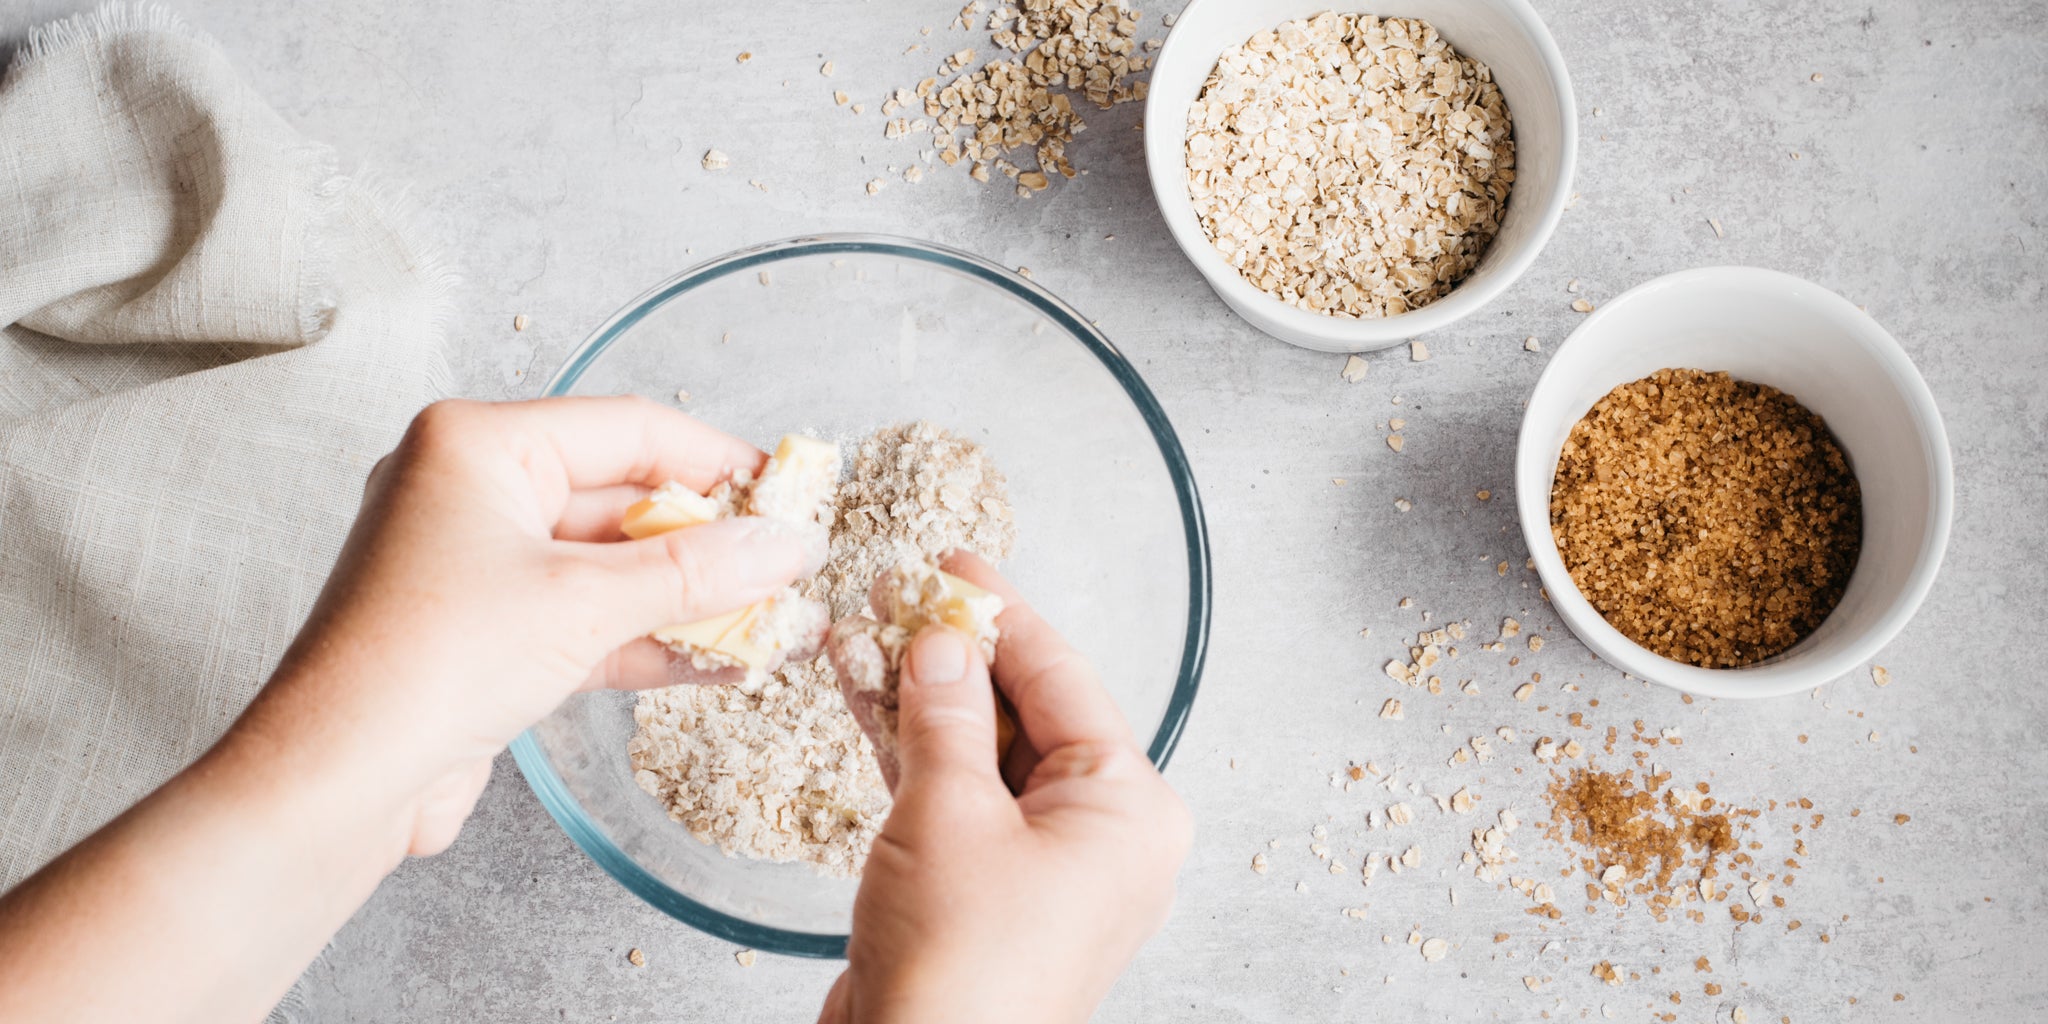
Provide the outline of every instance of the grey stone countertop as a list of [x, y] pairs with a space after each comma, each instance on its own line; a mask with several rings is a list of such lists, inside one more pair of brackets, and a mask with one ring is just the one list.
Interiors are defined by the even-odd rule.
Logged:
[[[1583, 132], [1575, 204], [1533, 270], [1485, 312], [1428, 338], [1432, 360], [1380, 353], [1363, 384], [1339, 381], [1343, 357], [1302, 352], [1253, 332], [1215, 298], [1167, 236], [1146, 186], [1134, 105], [1095, 113], [1071, 154], [1090, 173], [1028, 201], [947, 170], [869, 197], [861, 186], [912, 146], [885, 140], [876, 107], [887, 89], [921, 79], [951, 48], [952, 0], [824, 0], [779, 4], [654, 0], [277, 3], [176, 0], [296, 126], [401, 183], [464, 274], [451, 354], [466, 395], [529, 397], [587, 331], [641, 289], [700, 259], [749, 243], [818, 230], [890, 231], [926, 237], [1018, 266], [1099, 322], [1154, 387], [1191, 453], [1208, 512], [1217, 573], [1213, 649], [1193, 718], [1168, 774], [1199, 819], [1176, 913], [1102, 1006], [1102, 1021], [1551, 1020], [1792, 1021], [2025, 1020], [2048, 1014], [2043, 773], [2048, 687], [2033, 629], [2048, 602], [2043, 566], [2048, 202], [2048, 8], [2035, 0], [1726, 1], [1536, 0], [1573, 73]], [[1920, 614], [1880, 658], [1894, 681], [1878, 689], [1864, 670], [1785, 700], [1688, 702], [1594, 662], [1544, 605], [1523, 565], [1509, 473], [1521, 402], [1577, 317], [1565, 288], [1575, 278], [1595, 303], [1663, 272], [1710, 264], [1759, 264], [1809, 278], [1860, 302], [1908, 348], [1943, 408], [1956, 459], [1957, 511], [1945, 568]], [[448, 854], [405, 864], [342, 931], [305, 986], [310, 1021], [808, 1021], [840, 965], [762, 955], [757, 963], [642, 904], [574, 849], [503, 758], [474, 818]], [[1739, 930], [1716, 903], [1704, 923], [1583, 907], [1566, 852], [1527, 825], [1513, 837], [1518, 872], [1554, 880], [1566, 918], [1549, 924], [1457, 863], [1476, 821], [1414, 798], [1423, 866], [1359, 889], [1357, 858], [1392, 841], [1362, 824], [1384, 792], [1332, 787], [1331, 775], [1355, 760], [1407, 765], [1432, 786], [1465, 778], [1527, 821], [1543, 818], [1543, 770], [1522, 750], [1455, 773], [1442, 765], [1458, 742], [1496, 729], [1592, 737], [1640, 721], [1684, 734], [1655, 761], [1739, 805], [1766, 806], [1755, 831], [1769, 855], [1805, 840], [1784, 904]], [[1426, 611], [1488, 630], [1510, 614], [1549, 641], [1541, 654], [1475, 664], [1480, 696], [1412, 694], [1405, 722], [1375, 717], [1396, 686], [1380, 672]], [[79, 0], [15, 0], [0, 10], [0, 40], [86, 6]], [[1333, 877], [1307, 849], [1320, 822], [1349, 871]], [[1532, 670], [1545, 674], [1539, 699], [1517, 704], [1508, 694]], [[1390, 452], [1376, 423], [1405, 417], [1406, 451]], [[1414, 930], [1451, 948], [1432, 964], [1407, 943]], [[733, 169], [713, 176], [697, 163], [714, 146], [733, 156]], [[1603, 959], [1631, 973], [1618, 988], [1591, 976]], [[837, 88], [871, 105], [858, 118], [831, 102]]]

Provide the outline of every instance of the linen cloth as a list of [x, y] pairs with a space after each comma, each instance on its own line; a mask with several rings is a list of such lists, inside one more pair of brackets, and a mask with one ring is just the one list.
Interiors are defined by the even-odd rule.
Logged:
[[387, 192], [337, 172], [333, 151], [302, 139], [240, 79], [217, 46], [154, 7], [115, 5], [37, 30], [0, 80], [0, 469], [0, 890], [13, 885], [203, 753], [255, 693], [308, 612], [358, 507], [364, 477], [419, 407], [446, 390], [441, 336], [451, 282], [431, 252], [416, 243]]

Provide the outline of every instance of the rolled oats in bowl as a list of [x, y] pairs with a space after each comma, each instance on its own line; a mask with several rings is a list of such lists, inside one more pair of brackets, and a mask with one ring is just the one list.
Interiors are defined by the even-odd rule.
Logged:
[[1333, 317], [1374, 318], [1398, 315], [1444, 297], [1477, 266], [1499, 229], [1516, 173], [1511, 116], [1487, 66], [1461, 55], [1421, 20], [1326, 12], [1266, 31], [1223, 53], [1187, 114], [1186, 141], [1189, 195], [1207, 239], [1247, 282], [1290, 305]]

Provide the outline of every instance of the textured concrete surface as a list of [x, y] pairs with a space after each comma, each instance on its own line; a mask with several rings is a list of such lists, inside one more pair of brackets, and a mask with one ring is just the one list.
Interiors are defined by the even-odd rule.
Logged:
[[[1582, 109], [1581, 199], [1532, 272], [1487, 313], [1431, 338], [1429, 363], [1381, 354], [1364, 384], [1340, 383], [1341, 358], [1300, 352], [1251, 332], [1207, 291], [1164, 233], [1146, 190], [1132, 108], [1095, 116], [1074, 155], [1092, 174], [1026, 203], [948, 172], [868, 198], [860, 185], [908, 151], [829, 100], [834, 87], [876, 105], [884, 89], [928, 75], [934, 52], [901, 53], [954, 15], [949, 0], [720, 5], [672, 0], [291, 4], [182, 0], [180, 10], [218, 38], [291, 122], [404, 182], [465, 273], [455, 356], [465, 391], [480, 397], [528, 396], [589, 328], [648, 283], [733, 246], [818, 229], [876, 229], [920, 235], [1035, 269], [1037, 279], [1101, 322], [1157, 390], [1196, 461], [1217, 554], [1213, 658], [1171, 777], [1201, 822], [1178, 913], [1102, 1008], [1103, 1021], [1510, 1020], [1727, 1020], [1739, 1005], [1751, 1021], [2034, 1019], [2048, 1010], [2047, 960], [2030, 924], [2046, 915], [2041, 729], [2048, 717], [2034, 623], [2048, 598], [2041, 571], [2048, 374], [2041, 261], [2048, 248], [2048, 9], [2034, 0], [1700, 3], [1537, 0], [1571, 67]], [[1956, 457], [1957, 518], [1945, 570], [1921, 614], [1881, 658], [1896, 681], [1879, 690], [1861, 673], [1787, 700], [1688, 703], [1591, 662], [1527, 586], [1515, 529], [1508, 480], [1519, 405], [1545, 362], [1520, 346], [1531, 333], [1552, 347], [1574, 326], [1564, 285], [1576, 277], [1595, 302], [1662, 272], [1716, 262], [1765, 265], [1810, 278], [1866, 304], [1918, 361], [1946, 415]], [[314, 1021], [808, 1020], [837, 965], [769, 957], [742, 969], [732, 949], [646, 908], [585, 860], [549, 820], [506, 760], [453, 851], [403, 867], [343, 931], [306, 986]], [[1580, 735], [1562, 717], [1578, 711], [1591, 729], [1679, 726], [1687, 742], [1654, 759], [1739, 805], [1808, 796], [1826, 823], [1793, 836], [1812, 811], [1770, 810], [1756, 828], [1773, 858], [1795, 837], [1808, 842], [1784, 907], [1737, 931], [1717, 906], [1704, 925], [1583, 911], [1562, 850], [1523, 829], [1517, 871], [1555, 879], [1567, 917], [1542, 931], [1526, 905], [1456, 866], [1472, 821], [1425, 810], [1413, 831], [1426, 867], [1360, 889], [1354, 873], [1334, 878], [1306, 851], [1312, 826], [1326, 821], [1345, 860], [1406, 845], [1360, 826], [1385, 794], [1331, 788], [1329, 775], [1354, 759], [1401, 765], [1436, 790], [1470, 782], [1488, 802], [1539, 818], [1542, 773], [1521, 749], [1476, 768], [1443, 767], [1458, 740], [1508, 724], [1525, 734]], [[1379, 671], [1424, 611], [1486, 625], [1513, 613], [1550, 640], [1541, 655], [1467, 662], [1480, 696], [1410, 694], [1405, 722], [1374, 717], [1393, 685]], [[0, 11], [0, 39], [83, 6], [74, 0], [16, 0]], [[1427, 964], [1405, 943], [1411, 928], [1452, 943], [1447, 960]], [[1532, 669], [1546, 674], [1540, 699], [1518, 705], [1507, 692]], [[1374, 424], [1405, 416], [1406, 452], [1390, 453]], [[1641, 976], [1614, 988], [1588, 975], [1605, 958]], [[735, 158], [719, 177], [696, 167], [712, 145]], [[1246, 867], [1275, 838], [1270, 876]]]

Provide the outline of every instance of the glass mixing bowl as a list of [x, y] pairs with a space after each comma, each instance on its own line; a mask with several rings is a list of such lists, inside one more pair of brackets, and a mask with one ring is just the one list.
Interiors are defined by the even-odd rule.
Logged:
[[[1082, 316], [1034, 283], [974, 256], [917, 241], [884, 236], [827, 235], [786, 240], [737, 251], [693, 268], [641, 295], [592, 334], [548, 385], [547, 395], [636, 393], [671, 403], [687, 390], [687, 412], [764, 447], [793, 430], [850, 440], [887, 424], [926, 418], [984, 446], [1008, 479], [1019, 539], [1003, 570], [1094, 664], [1156, 764], [1165, 766], [1190, 710], [1204, 658], [1211, 603], [1209, 553], [1201, 505], [1185, 455], [1165, 415], [1130, 363]], [[800, 956], [843, 957], [857, 881], [822, 877], [807, 866], [734, 858], [698, 840], [634, 783], [625, 745], [634, 731], [629, 692], [577, 695], [511, 744], [516, 761], [541, 802], [580, 848], [629, 890], [681, 921], [744, 946]]]

